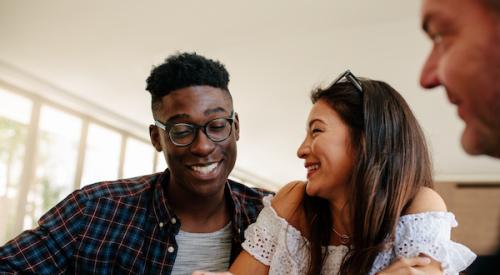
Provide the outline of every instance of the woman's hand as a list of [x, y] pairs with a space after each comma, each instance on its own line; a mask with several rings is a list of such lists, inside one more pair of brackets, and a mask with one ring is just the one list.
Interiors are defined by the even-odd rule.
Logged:
[[195, 271], [191, 274], [194, 275], [233, 275], [232, 273], [228, 272], [213, 272], [199, 271]]
[[387, 268], [375, 274], [380, 275], [419, 275], [430, 274], [425, 271], [419, 268], [429, 265], [432, 261], [429, 257], [421, 256], [416, 256], [418, 257], [411, 258], [397, 257]]

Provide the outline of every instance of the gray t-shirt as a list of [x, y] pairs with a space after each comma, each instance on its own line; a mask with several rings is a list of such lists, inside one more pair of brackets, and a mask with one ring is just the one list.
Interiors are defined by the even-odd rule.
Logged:
[[209, 233], [191, 233], [180, 230], [176, 236], [176, 240], [178, 248], [177, 254], [171, 275], [191, 275], [194, 270], [217, 271], [227, 271], [229, 267], [229, 262], [230, 258], [232, 234], [231, 229], [231, 221], [223, 228], [217, 231]]

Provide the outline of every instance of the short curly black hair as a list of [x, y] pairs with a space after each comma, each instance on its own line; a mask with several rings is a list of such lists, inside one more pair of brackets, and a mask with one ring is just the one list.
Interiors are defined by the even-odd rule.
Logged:
[[219, 62], [194, 53], [177, 53], [166, 58], [165, 62], [158, 66], [154, 67], [146, 81], [147, 84], [146, 89], [151, 95], [151, 105], [153, 112], [159, 107], [163, 97], [176, 90], [192, 86], [197, 86], [206, 85], [226, 91], [231, 99], [228, 88], [229, 78], [229, 74], [224, 65]]

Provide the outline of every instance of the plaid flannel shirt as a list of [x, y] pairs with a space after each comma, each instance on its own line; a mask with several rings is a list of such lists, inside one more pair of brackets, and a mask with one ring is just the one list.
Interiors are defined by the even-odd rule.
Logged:
[[[0, 274], [30, 273], [45, 274], [170, 274], [176, 258], [177, 248], [175, 237], [180, 228], [180, 222], [168, 204], [165, 192], [169, 177], [169, 170], [164, 172], [135, 178], [99, 183], [87, 186], [74, 192], [45, 214], [39, 221], [39, 226], [35, 229], [26, 231], [0, 248]], [[232, 231], [231, 263], [239, 253], [247, 226], [255, 221], [262, 207], [262, 197], [270, 193], [263, 190], [250, 188], [229, 179], [225, 189], [225, 197], [231, 211]]]

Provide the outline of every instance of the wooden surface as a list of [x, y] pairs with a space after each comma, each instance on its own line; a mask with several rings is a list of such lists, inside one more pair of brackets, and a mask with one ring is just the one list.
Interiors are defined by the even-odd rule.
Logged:
[[446, 203], [449, 211], [454, 213], [458, 222], [459, 226], [452, 230], [452, 239], [467, 246], [479, 255], [486, 255], [493, 254], [500, 243], [500, 183], [466, 183], [444, 182], [437, 182], [435, 186], [436, 191], [442, 196]]

